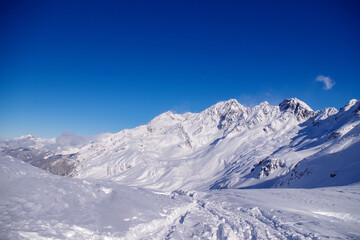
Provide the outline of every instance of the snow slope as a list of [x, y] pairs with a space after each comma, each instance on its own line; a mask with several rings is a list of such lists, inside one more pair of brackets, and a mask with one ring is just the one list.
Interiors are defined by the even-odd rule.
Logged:
[[[317, 157], [345, 150], [359, 141], [359, 125], [360, 121], [359, 110], [360, 104], [358, 100], [352, 100], [340, 111], [330, 108], [315, 112], [307, 105], [296, 98], [284, 100], [279, 106], [272, 106], [265, 102], [252, 108], [244, 107], [235, 100], [221, 102], [199, 113], [176, 114], [171, 112], [167, 112], [157, 117], [146, 125], [129, 130], [125, 130], [84, 146], [77, 155], [78, 164], [76, 170], [76, 178], [109, 179], [118, 182], [165, 191], [170, 191], [178, 189], [197, 190], [224, 188], [253, 188], [279, 186], [276, 182], [282, 177], [291, 172], [298, 163], [313, 156]], [[337, 167], [345, 168], [350, 164], [358, 165], [360, 160], [357, 156], [358, 150], [353, 147], [354, 152], [346, 162], [339, 163]], [[328, 176], [332, 173], [330, 169], [322, 168]], [[347, 183], [358, 182], [357, 178], [349, 179]], [[334, 186], [333, 180], [329, 177], [329, 184]], [[338, 184], [343, 181], [334, 181]]]
[[311, 189], [283, 189], [217, 190], [202, 192], [176, 190], [165, 195], [141, 188], [129, 187], [109, 181], [97, 181], [74, 179], [56, 176], [8, 156], [0, 155], [0, 239], [174, 239], [339, 239], [358, 239], [360, 235], [359, 225], [360, 221], [360, 185], [342, 187]]
[[141, 224], [160, 217], [162, 212], [176, 204], [176, 201], [170, 201], [168, 197], [153, 193], [148, 190], [133, 188], [108, 182], [71, 179], [53, 175], [11, 157], [1, 155], [0, 193], [0, 218], [1, 224], [0, 239], [44, 239], [55, 238], [59, 239], [70, 238], [76, 238], [116, 236], [122, 236], [132, 224]]

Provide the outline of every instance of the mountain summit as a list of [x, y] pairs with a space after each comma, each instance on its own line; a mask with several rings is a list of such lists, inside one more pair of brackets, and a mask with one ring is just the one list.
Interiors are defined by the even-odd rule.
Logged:
[[286, 99], [278, 105], [281, 111], [285, 111], [293, 113], [297, 118], [300, 121], [306, 120], [315, 113], [314, 112], [306, 103], [305, 103], [296, 98], [289, 98], [291, 99]]

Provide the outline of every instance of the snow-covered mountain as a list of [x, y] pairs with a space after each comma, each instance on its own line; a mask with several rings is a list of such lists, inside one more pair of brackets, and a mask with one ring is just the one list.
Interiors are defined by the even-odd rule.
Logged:
[[[264, 102], [252, 108], [244, 107], [234, 99], [219, 103], [199, 113], [178, 114], [167, 112], [157, 117], [146, 125], [114, 134], [84, 146], [79, 152], [77, 158], [76, 177], [100, 179], [109, 178], [115, 181], [160, 190], [188, 189], [247, 188], [281, 186], [283, 187], [306, 178], [316, 178], [321, 175], [326, 175], [321, 186], [355, 182], [359, 180], [357, 177], [349, 178], [349, 174], [356, 175], [360, 162], [360, 152], [351, 146], [359, 142], [360, 104], [359, 100], [352, 100], [339, 111], [331, 107], [315, 113], [306, 103], [294, 98], [285, 100], [276, 107]], [[342, 151], [350, 152], [346, 161], [338, 161], [333, 168], [326, 164], [318, 170], [313, 169], [309, 159], [315, 159]], [[307, 174], [295, 174], [305, 164], [310, 166], [305, 168]], [[317, 181], [309, 181], [306, 187], [318, 186]], [[329, 177], [333, 172], [339, 172], [335, 177]], [[347, 169], [342, 174], [340, 169]]]
[[[21, 159], [47, 170], [64, 175], [90, 179], [110, 179], [116, 182], [165, 191], [171, 191], [177, 189], [198, 190], [224, 188], [247, 188], [296, 186], [301, 187], [330, 186], [347, 184], [359, 181], [357, 169], [360, 165], [358, 146], [360, 139], [360, 100], [351, 100], [338, 111], [333, 107], [314, 112], [307, 104], [295, 98], [283, 100], [277, 107], [264, 102], [252, 108], [245, 107], [233, 99], [219, 103], [199, 113], [178, 114], [170, 112], [163, 113], [145, 125], [113, 134], [106, 134], [90, 139], [83, 139], [77, 136], [64, 135], [56, 139], [44, 140], [29, 136], [20, 139], [1, 141], [0, 146], [4, 153]], [[329, 157], [334, 160], [325, 163]], [[346, 159], [341, 159], [344, 154]]]
[[[315, 112], [302, 101], [294, 98], [285, 100], [276, 107], [264, 102], [252, 108], [244, 107], [235, 100], [221, 102], [199, 113], [178, 114], [167, 112], [155, 118], [146, 125], [112, 134], [104, 134], [90, 138], [84, 138], [66, 132], [56, 139], [42, 139], [27, 135], [18, 139], [1, 139], [0, 144], [0, 239], [226, 239], [359, 239], [360, 207], [360, 101], [352, 100], [339, 110], [328, 108]], [[72, 178], [57, 176], [37, 168], [41, 168], [55, 174], [67, 176]]]
[[107, 135], [108, 134], [101, 134], [91, 137], [82, 137], [70, 132], [63, 132], [59, 137], [51, 139], [42, 139], [32, 135], [28, 135], [13, 139], [0, 139], [0, 151], [6, 155], [17, 158], [34, 166], [45, 170], [57, 175], [66, 176], [73, 176], [75, 167], [78, 162], [76, 159], [77, 154], [82, 147], [92, 141], [96, 141], [98, 139]]
[[[285, 100], [276, 107], [264, 102], [252, 108], [242, 106], [235, 100], [221, 102], [199, 113], [178, 114], [167, 112], [155, 118], [146, 125], [112, 134], [102, 134], [88, 139], [66, 132], [56, 139], [42, 139], [32, 136], [25, 136], [18, 139], [0, 139], [0, 239], [238, 239], [359, 239], [360, 207], [360, 100], [352, 100], [339, 110], [328, 108], [315, 112], [304, 102], [294, 98]], [[70, 177], [56, 176], [47, 172]]]

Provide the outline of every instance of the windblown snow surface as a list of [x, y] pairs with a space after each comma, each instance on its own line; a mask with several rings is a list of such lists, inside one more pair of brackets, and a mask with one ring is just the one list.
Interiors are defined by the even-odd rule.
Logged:
[[272, 106], [265, 102], [252, 108], [244, 107], [235, 100], [221, 102], [199, 113], [178, 114], [167, 112], [157, 117], [146, 125], [114, 134], [105, 134], [87, 139], [67, 134], [61, 137], [61, 141], [41, 139], [29, 135], [19, 139], [4, 139], [0, 141], [0, 239], [360, 239], [360, 101], [352, 100], [339, 110], [329, 108], [315, 112], [299, 99], [285, 99], [279, 106]]

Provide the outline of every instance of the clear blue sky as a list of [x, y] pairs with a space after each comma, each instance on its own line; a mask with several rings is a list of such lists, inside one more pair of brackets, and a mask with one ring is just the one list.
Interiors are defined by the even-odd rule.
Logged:
[[[0, 137], [18, 137], [25, 134], [31, 134], [43, 137], [56, 137], [63, 131], [73, 131], [80, 135], [92, 135], [102, 132], [114, 132], [144, 124], [160, 113], [169, 110], [181, 113], [187, 111], [198, 112], [220, 101], [235, 98], [244, 105], [252, 106], [266, 100], [275, 106], [285, 98], [296, 97], [306, 102], [315, 110], [331, 106], [339, 108], [352, 98], [360, 99], [360, 1], [233, 1], [70, 1], [46, 0], [40, 1], [2, 0], [0, 4]], [[324, 83], [315, 81], [318, 75], [328, 76], [337, 83], [329, 90], [323, 89]]]

